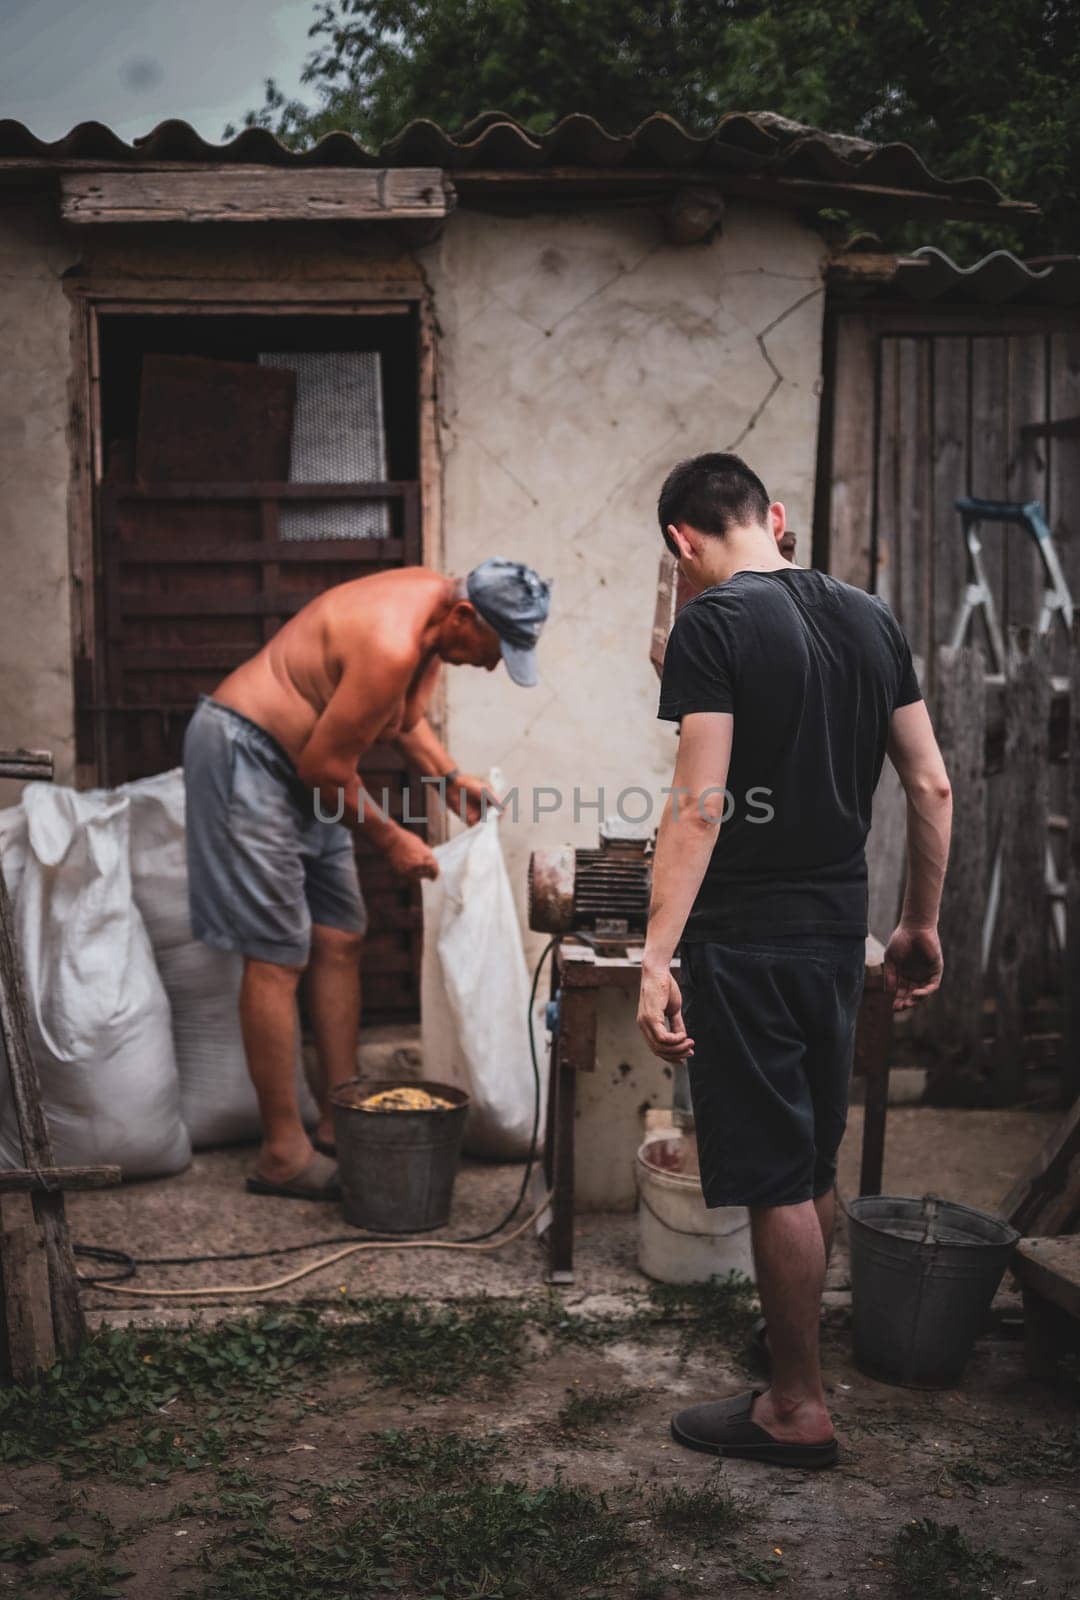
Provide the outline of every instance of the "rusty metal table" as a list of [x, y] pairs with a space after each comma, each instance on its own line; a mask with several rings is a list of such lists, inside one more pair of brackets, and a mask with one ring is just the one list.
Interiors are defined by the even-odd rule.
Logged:
[[[604, 955], [570, 936], [556, 944], [553, 954], [551, 994], [559, 997], [559, 1021], [551, 1042], [549, 1092], [544, 1161], [547, 1186], [552, 1198], [548, 1236], [550, 1282], [573, 1282], [574, 1161], [576, 1074], [596, 1069], [597, 997], [599, 990], [613, 988], [636, 996], [640, 981], [641, 946], [621, 956]], [[883, 946], [871, 936], [866, 943], [866, 979], [856, 1032], [855, 1071], [865, 1075], [865, 1106], [859, 1194], [880, 1194], [883, 1161], [892, 1023], [891, 998], [885, 988]]]

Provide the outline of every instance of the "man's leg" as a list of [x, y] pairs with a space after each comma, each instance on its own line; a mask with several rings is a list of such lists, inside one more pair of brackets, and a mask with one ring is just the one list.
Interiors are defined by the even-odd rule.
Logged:
[[248, 1068], [256, 1090], [263, 1130], [263, 1142], [255, 1165], [259, 1177], [272, 1182], [285, 1182], [299, 1174], [310, 1162], [315, 1153], [300, 1118], [296, 1089], [297, 989], [302, 969], [248, 958], [245, 965], [240, 997], [240, 1021]]
[[792, 1205], [750, 1208], [751, 1226], [758, 1289], [768, 1329], [772, 1371], [771, 1385], [754, 1403], [753, 1420], [777, 1438], [810, 1443], [827, 1441], [833, 1434], [822, 1385], [819, 1352], [819, 1320], [826, 1261], [824, 1227], [815, 1202], [807, 1201]]
[[329, 1103], [331, 1089], [356, 1076], [361, 989], [359, 964], [363, 945], [363, 936], [314, 922], [309, 963], [306, 978], [308, 1001], [317, 1054], [318, 1072], [316, 1091], [320, 1115], [315, 1137], [333, 1144], [334, 1132]]
[[824, 1248], [826, 1268], [830, 1259], [835, 1227], [836, 1207], [837, 1200], [835, 1184], [823, 1193], [815, 1197], [813, 1202], [822, 1236]]

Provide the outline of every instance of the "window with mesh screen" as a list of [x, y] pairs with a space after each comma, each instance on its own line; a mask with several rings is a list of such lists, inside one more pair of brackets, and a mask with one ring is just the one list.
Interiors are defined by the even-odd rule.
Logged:
[[[291, 445], [289, 481], [297, 483], [367, 483], [387, 480], [387, 452], [383, 400], [381, 356], [378, 351], [284, 352], [259, 353], [260, 365], [292, 369], [297, 375], [296, 405]], [[391, 532], [389, 506], [385, 501], [283, 501], [280, 512], [281, 538], [297, 540], [388, 538]]]

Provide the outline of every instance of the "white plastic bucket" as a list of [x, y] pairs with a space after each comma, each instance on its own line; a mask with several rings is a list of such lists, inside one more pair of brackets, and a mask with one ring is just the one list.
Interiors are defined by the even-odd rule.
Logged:
[[639, 1193], [639, 1267], [648, 1277], [671, 1284], [701, 1283], [735, 1270], [753, 1279], [753, 1265], [748, 1211], [743, 1207], [706, 1208], [701, 1191], [695, 1139], [676, 1134], [648, 1140], [637, 1151], [635, 1166]]

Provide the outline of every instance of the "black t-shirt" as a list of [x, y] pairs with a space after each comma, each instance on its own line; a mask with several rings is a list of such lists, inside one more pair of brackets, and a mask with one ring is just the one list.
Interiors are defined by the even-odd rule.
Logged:
[[864, 936], [867, 930], [866, 838], [870, 824], [872, 796], [882, 767], [892, 711], [921, 698], [907, 640], [885, 601], [816, 570], [785, 567], [766, 572], [743, 571], [687, 602], [675, 620], [665, 657], [658, 716], [674, 722], [693, 712], [731, 712], [734, 717], [733, 747], [722, 822], [712, 857], [683, 935], [687, 940], [793, 933]]

